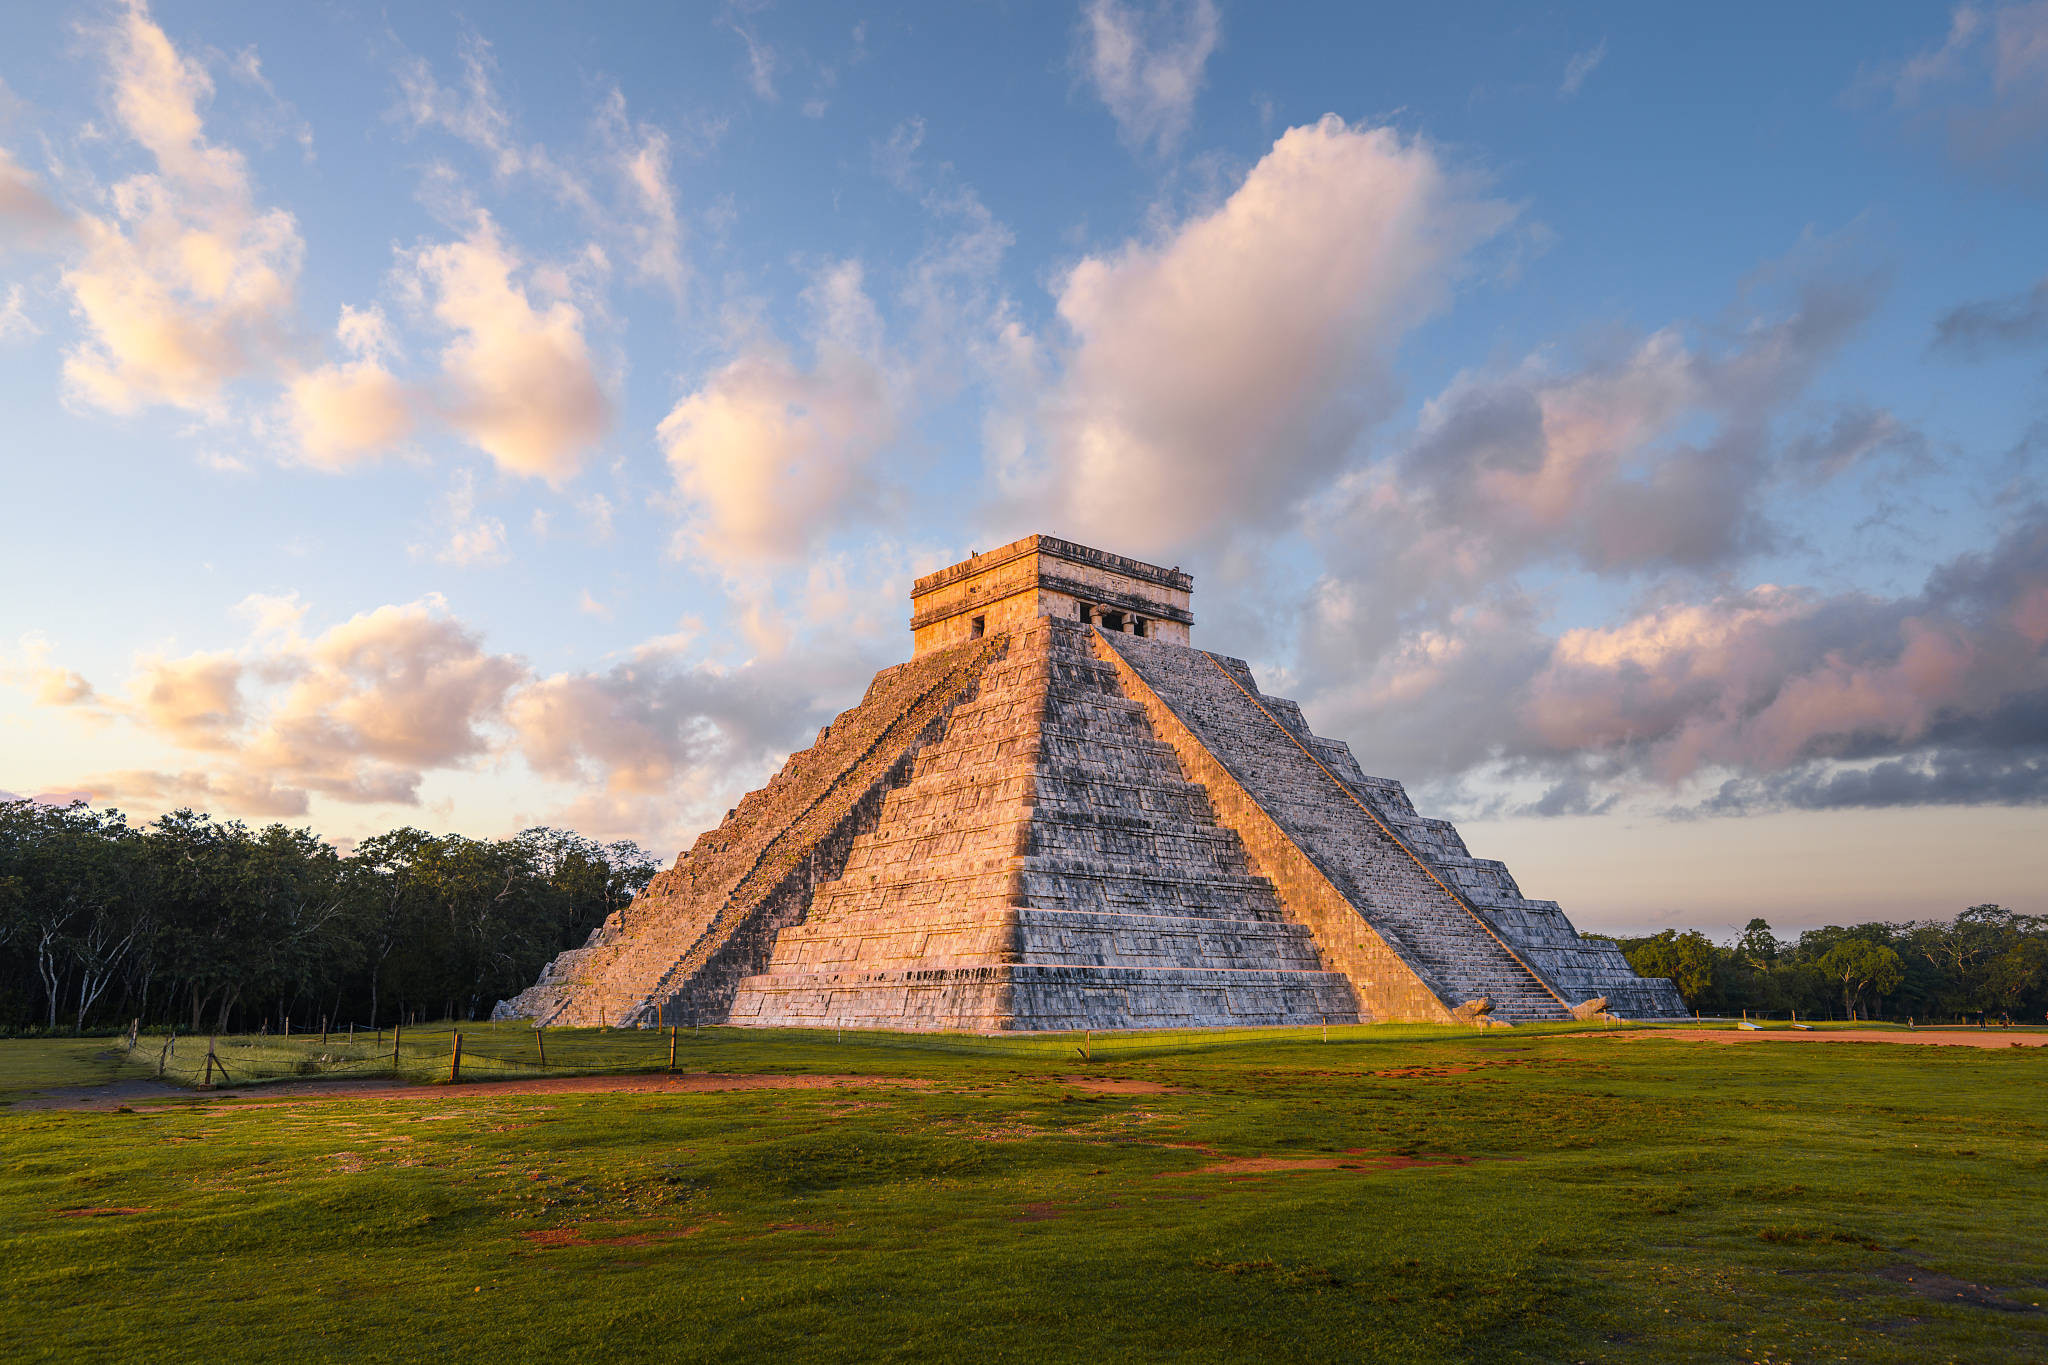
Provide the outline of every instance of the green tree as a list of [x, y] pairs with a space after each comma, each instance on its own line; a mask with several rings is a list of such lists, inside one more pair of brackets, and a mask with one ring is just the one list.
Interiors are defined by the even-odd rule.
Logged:
[[1985, 984], [2003, 1012], [2024, 1018], [2033, 1015], [2029, 1005], [2040, 1003], [2048, 994], [2048, 938], [2037, 933], [2017, 940], [1986, 964]]
[[1844, 938], [1828, 949], [1818, 960], [1817, 965], [1831, 980], [1839, 984], [1845, 1011], [1853, 1017], [1866, 991], [1879, 1000], [1898, 987], [1905, 977], [1899, 954], [1891, 947], [1858, 938]]
[[1668, 929], [1648, 939], [1636, 940], [1624, 948], [1625, 958], [1640, 976], [1670, 978], [1685, 1001], [1696, 1008], [1705, 1008], [1714, 988], [1719, 949], [1699, 931], [1680, 932]]
[[1751, 918], [1734, 946], [1734, 952], [1753, 972], [1766, 973], [1776, 964], [1783, 947], [1773, 933], [1767, 921], [1761, 918]]

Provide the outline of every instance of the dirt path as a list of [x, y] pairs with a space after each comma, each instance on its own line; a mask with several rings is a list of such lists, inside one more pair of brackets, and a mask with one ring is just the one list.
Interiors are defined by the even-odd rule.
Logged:
[[1092, 1093], [1111, 1094], [1156, 1095], [1185, 1093], [1178, 1088], [1147, 1080], [1127, 1078], [1063, 1075], [1056, 1078], [1062, 1085]]
[[14, 1111], [105, 1111], [182, 1101], [246, 1108], [276, 1105], [400, 1099], [489, 1100], [521, 1096], [596, 1093], [675, 1094], [723, 1091], [845, 1089], [884, 1087], [928, 1088], [933, 1082], [925, 1079], [861, 1075], [683, 1073], [671, 1075], [605, 1075], [473, 1083], [454, 1086], [395, 1085], [382, 1081], [317, 1081], [282, 1083], [235, 1090], [200, 1091], [152, 1081], [130, 1081], [98, 1086], [66, 1087], [40, 1092], [12, 1104]]
[[1724, 1043], [1781, 1042], [1828, 1042], [1883, 1043], [2004, 1049], [2010, 1047], [2048, 1047], [2048, 1032], [2029, 1032], [2018, 1030], [1845, 1030], [1841, 1031], [1780, 1029], [1766, 1028], [1762, 1030], [1729, 1029], [1633, 1030], [1608, 1034], [1559, 1035], [1570, 1038], [1609, 1036], [1629, 1040], [1670, 1039]]

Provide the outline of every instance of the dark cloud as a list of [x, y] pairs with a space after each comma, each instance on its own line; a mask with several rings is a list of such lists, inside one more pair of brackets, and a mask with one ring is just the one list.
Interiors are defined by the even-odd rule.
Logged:
[[1399, 745], [1434, 771], [1460, 755], [1471, 762], [1488, 743], [1443, 706], [1446, 669], [1475, 680], [1463, 703], [1496, 710], [1503, 681], [1523, 681], [1542, 668], [1551, 646], [1536, 624], [1548, 607], [1524, 589], [1531, 574], [1564, 570], [1644, 582], [1717, 573], [1786, 539], [1767, 513], [1773, 496], [1788, 485], [1815, 486], [1887, 453], [1925, 451], [1918, 434], [1883, 408], [1838, 408], [1810, 429], [1795, 426], [1810, 382], [1869, 318], [1885, 286], [1881, 276], [1845, 266], [1825, 244], [1758, 272], [1727, 322], [1696, 341], [1674, 327], [1628, 340], [1567, 369], [1540, 353], [1503, 372], [1462, 376], [1427, 405], [1413, 437], [1389, 459], [1353, 474], [1315, 508], [1308, 527], [1325, 571], [1301, 620], [1300, 677], [1337, 714], [1365, 720], [1396, 699], [1444, 721], [1402, 735]]
[[1808, 483], [1824, 481], [1845, 474], [1856, 465], [1888, 453], [1922, 465], [1931, 459], [1931, 449], [1925, 435], [1886, 410], [1854, 404], [1837, 411], [1830, 420], [1785, 442], [1779, 460], [1784, 470]]
[[2048, 509], [2034, 507], [1984, 550], [1959, 556], [1932, 572], [1921, 591], [1892, 598], [1764, 588], [1666, 604], [1610, 626], [1545, 635], [1533, 606], [1496, 592], [1491, 607], [1451, 613], [1438, 627], [1413, 629], [1364, 667], [1308, 696], [1313, 718], [1352, 741], [1366, 767], [1408, 780], [1446, 782], [1481, 769], [1514, 782], [1541, 782], [1544, 795], [1515, 813], [1556, 814], [1598, 811], [1615, 793], [1721, 782], [1700, 811], [1914, 804], [2030, 804], [2041, 800], [2048, 767]]
[[2019, 349], [2048, 342], [2048, 277], [2021, 294], [1965, 304], [1946, 312], [1937, 321], [1934, 341], [1935, 347], [1976, 355], [1998, 350]]
[[1859, 767], [1813, 764], [1761, 778], [1730, 779], [1715, 795], [1688, 812], [1711, 815], [1744, 815], [1784, 809], [1818, 810], [1939, 805], [1964, 806], [2022, 806], [2048, 804], [2048, 744], [2037, 744], [2030, 753], [1973, 749], [1943, 749]]

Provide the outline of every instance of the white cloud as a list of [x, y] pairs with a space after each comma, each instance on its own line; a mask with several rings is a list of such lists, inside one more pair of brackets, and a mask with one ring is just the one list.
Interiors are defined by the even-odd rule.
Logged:
[[677, 639], [649, 641], [628, 660], [605, 670], [567, 672], [538, 679], [518, 693], [507, 712], [519, 750], [534, 773], [578, 790], [561, 817], [581, 829], [628, 835], [656, 844], [676, 842], [686, 830], [712, 822], [741, 792], [758, 785], [789, 752], [809, 741], [818, 726], [851, 701], [884, 660], [837, 644], [754, 659], [730, 669], [688, 659], [689, 634]]
[[461, 470], [454, 476], [442, 506], [442, 529], [445, 539], [432, 553], [436, 561], [467, 567], [502, 564], [507, 558], [504, 524], [500, 519], [479, 513], [476, 504], [474, 477], [469, 470]]
[[234, 748], [246, 717], [241, 685], [245, 663], [233, 653], [215, 651], [172, 658], [151, 657], [143, 660], [129, 688], [136, 717], [146, 727], [184, 748], [215, 750]]
[[[669, 134], [654, 124], [633, 120], [621, 89], [612, 86], [600, 103], [593, 120], [594, 146], [559, 155], [543, 144], [522, 142], [514, 131], [514, 119], [495, 86], [496, 63], [489, 44], [473, 32], [462, 37], [457, 51], [462, 73], [458, 89], [440, 85], [426, 60], [409, 56], [398, 69], [403, 117], [416, 129], [433, 127], [464, 141], [484, 155], [499, 182], [525, 177], [545, 188], [557, 201], [574, 208], [597, 236], [621, 249], [635, 279], [656, 282], [680, 300], [691, 273], [683, 254], [684, 224], [672, 178], [672, 149]], [[608, 181], [617, 193], [599, 193]]]
[[2014, 175], [2032, 184], [2038, 181], [2044, 142], [2048, 142], [2048, 0], [1992, 6], [1965, 4], [1953, 9], [1947, 34], [1939, 46], [1921, 52], [1861, 84], [1888, 86], [1896, 108], [1922, 111], [1943, 130], [1953, 154], [1963, 162], [1994, 173]]
[[1322, 621], [1310, 634], [1331, 667], [1355, 672], [1355, 661], [1390, 645], [1402, 623], [1477, 601], [1535, 564], [1552, 564], [1608, 575], [1711, 570], [1771, 542], [1774, 533], [1762, 506], [1766, 491], [1789, 480], [1817, 484], [1882, 454], [1914, 450], [1918, 435], [1882, 410], [1843, 413], [1827, 428], [1788, 440], [1773, 439], [1774, 427], [1875, 308], [1877, 283], [1824, 268], [1794, 283], [1791, 299], [1759, 298], [1733, 343], [1715, 349], [1690, 344], [1677, 326], [1619, 344], [1573, 369], [1543, 351], [1493, 373], [1462, 374], [1424, 405], [1417, 428], [1393, 459], [1346, 473], [1310, 519], [1311, 534], [1327, 548], [1327, 572], [1343, 582], [1344, 622]]
[[814, 317], [808, 368], [772, 337], [757, 340], [674, 407], [660, 425], [659, 436], [679, 489], [691, 508], [690, 537], [706, 554], [754, 559], [792, 558], [835, 526], [855, 520], [875, 505], [878, 458], [897, 434], [902, 382], [883, 345], [880, 320], [865, 290], [860, 265], [844, 261], [822, 271], [805, 295]]
[[125, 770], [85, 777], [79, 784], [81, 798], [98, 805], [139, 803], [159, 811], [188, 807], [260, 818], [286, 818], [304, 816], [309, 808], [308, 793], [302, 788], [282, 787], [267, 778], [236, 773], [215, 774], [202, 771]]
[[24, 304], [24, 292], [21, 285], [13, 284], [7, 288], [4, 298], [0, 298], [0, 341], [32, 337], [41, 334], [41, 329], [27, 314]]
[[344, 305], [336, 331], [339, 342], [355, 358], [297, 374], [286, 384], [285, 411], [304, 459], [323, 468], [338, 469], [387, 453], [405, 440], [415, 427], [414, 395], [384, 364], [397, 349], [388, 324], [379, 308], [359, 310]]
[[[438, 597], [361, 613], [309, 639], [300, 632], [305, 609], [294, 597], [254, 595], [237, 609], [252, 631], [239, 649], [141, 658], [121, 695], [97, 698], [97, 709], [124, 718], [143, 736], [211, 757], [211, 765], [199, 772], [138, 771], [87, 780], [100, 799], [119, 794], [161, 802], [213, 799], [235, 814], [303, 814], [309, 792], [348, 802], [414, 804], [427, 771], [461, 768], [489, 756], [505, 699], [528, 675], [518, 659], [486, 652], [475, 634], [448, 615]], [[95, 695], [86, 679], [51, 668], [32, 649], [33, 672], [15, 671], [15, 681], [49, 705], [95, 708]]]
[[1608, 49], [1607, 40], [1603, 37], [1595, 46], [1572, 56], [1567, 64], [1559, 88], [1559, 94], [1566, 98], [1576, 95], [1590, 76], [1605, 60]]
[[18, 653], [0, 652], [0, 680], [23, 691], [38, 704], [56, 707], [95, 707], [100, 700], [90, 682], [75, 671], [50, 664], [51, 642], [41, 632], [31, 632], [18, 639]]
[[689, 275], [682, 251], [683, 228], [671, 171], [672, 155], [668, 134], [651, 124], [631, 122], [622, 93], [615, 88], [600, 112], [600, 126], [607, 145], [609, 162], [624, 192], [625, 213], [621, 225], [629, 238], [631, 263], [636, 277], [661, 283], [680, 299]]
[[[611, 425], [611, 403], [597, 375], [584, 334], [584, 314], [565, 294], [575, 287], [568, 271], [531, 269], [504, 240], [490, 215], [479, 212], [469, 233], [461, 240], [418, 249], [405, 257], [421, 291], [431, 299], [431, 315], [457, 335], [441, 352], [441, 412], [449, 423], [508, 472], [560, 484], [571, 477]], [[537, 306], [533, 294], [550, 292], [558, 297]]]
[[1084, 10], [1087, 72], [1096, 92], [1113, 115], [1124, 140], [1133, 147], [1155, 146], [1162, 153], [1171, 149], [1188, 129], [1207, 61], [1220, 40], [1220, 19], [1213, 0], [1164, 0], [1149, 14], [1119, 0], [1089, 0]]
[[402, 61], [397, 72], [404, 114], [415, 129], [434, 126], [482, 151], [501, 180], [536, 168], [546, 176], [553, 168], [544, 151], [519, 146], [513, 138], [511, 120], [494, 86], [495, 60], [489, 43], [473, 32], [465, 32], [458, 41], [458, 59], [463, 73], [459, 90], [441, 86], [425, 59], [411, 56]]
[[748, 27], [729, 19], [726, 25], [741, 39], [746, 51], [745, 75], [750, 88], [758, 98], [772, 103], [778, 99], [775, 79], [779, 64], [778, 54], [773, 46], [759, 37]]
[[[1221, 206], [1186, 220], [1157, 242], [1131, 242], [1114, 255], [1086, 257], [1060, 280], [1057, 309], [1072, 335], [1061, 378], [1041, 413], [1050, 447], [1041, 461], [1009, 459], [1007, 493], [1063, 526], [1153, 554], [1237, 530], [1271, 526], [1338, 470], [1360, 432], [1392, 405], [1392, 349], [1404, 334], [1443, 302], [1464, 254], [1512, 220], [1509, 206], [1482, 198], [1425, 146], [1386, 129], [1354, 128], [1333, 117], [1286, 132]], [[1027, 361], [1013, 341], [1009, 359]]]
[[454, 766], [487, 753], [489, 741], [479, 727], [496, 715], [508, 692], [525, 676], [526, 668], [511, 657], [484, 653], [477, 636], [430, 599], [360, 614], [307, 642], [297, 662], [303, 671], [268, 716], [265, 730], [247, 749], [251, 760], [262, 770], [295, 773], [316, 789], [343, 793], [375, 788], [412, 789], [421, 769]]
[[80, 215], [81, 255], [62, 275], [89, 337], [70, 350], [65, 365], [66, 386], [81, 401], [120, 413], [160, 403], [202, 412], [213, 410], [228, 382], [267, 366], [288, 329], [303, 245], [289, 212], [256, 209], [243, 157], [206, 139], [199, 107], [213, 89], [203, 68], [178, 53], [139, 0], [132, 0], [106, 36], [116, 121], [156, 160], [157, 173], [131, 176], [112, 187], [110, 215]]

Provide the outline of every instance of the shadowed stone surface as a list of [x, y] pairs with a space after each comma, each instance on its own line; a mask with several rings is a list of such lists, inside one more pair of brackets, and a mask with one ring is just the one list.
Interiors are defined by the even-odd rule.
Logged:
[[1569, 1018], [1597, 997], [1630, 1018], [1684, 1014], [1670, 982], [1637, 978], [1611, 942], [1580, 939], [1554, 902], [1526, 900], [1501, 863], [1473, 858], [1450, 823], [1419, 816], [1398, 782], [1366, 776], [1344, 744], [1313, 735], [1295, 703], [1261, 693], [1244, 662], [1187, 646], [1187, 576], [1047, 537], [1030, 537], [917, 582], [917, 656], [877, 676], [868, 693], [581, 947], [565, 953], [497, 1015], [559, 1024], [688, 1022], [974, 1030], [1113, 1028], [1402, 1020], [1514, 1022]]

